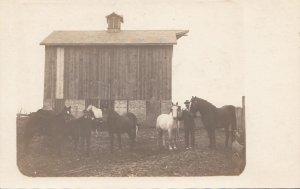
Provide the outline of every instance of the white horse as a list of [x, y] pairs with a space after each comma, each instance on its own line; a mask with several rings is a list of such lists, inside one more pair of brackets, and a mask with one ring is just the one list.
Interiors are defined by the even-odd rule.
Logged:
[[103, 117], [102, 110], [92, 105], [89, 105], [86, 109], [86, 111], [92, 111], [94, 115], [95, 119], [102, 119]]
[[165, 134], [163, 134], [167, 131], [168, 132], [169, 142], [169, 150], [175, 150], [177, 149], [176, 144], [176, 139], [178, 136], [178, 129], [179, 131], [178, 123], [178, 119], [180, 116], [180, 105], [179, 107], [177, 102], [175, 106], [172, 102], [171, 112], [168, 114], [162, 114], [158, 116], [156, 123], [156, 128], [158, 132], [158, 143], [159, 147], [161, 145], [161, 141], [163, 142], [163, 146], [165, 146]]

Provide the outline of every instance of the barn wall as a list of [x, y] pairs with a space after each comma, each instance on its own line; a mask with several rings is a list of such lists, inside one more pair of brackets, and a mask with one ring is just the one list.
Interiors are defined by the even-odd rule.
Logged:
[[50, 47], [46, 46], [45, 49], [45, 57], [44, 84], [44, 99], [55, 99], [55, 95], [56, 91], [55, 92], [56, 84], [56, 62], [57, 58], [56, 51], [57, 53], [56, 47]]
[[[156, 117], [161, 113], [167, 113], [171, 102], [172, 72], [172, 55], [173, 47], [170, 45], [160, 45], [156, 46], [147, 46], [63, 46], [65, 47], [46, 46], [45, 69], [44, 100], [44, 108], [60, 111], [64, 104], [73, 105], [77, 117], [80, 116], [83, 108], [90, 104], [100, 107], [102, 103], [108, 104], [118, 112], [130, 111], [136, 114], [140, 122], [144, 123], [149, 126], [155, 126]], [[63, 62], [64, 68], [57, 71], [57, 66], [58, 60]], [[58, 82], [59, 78], [63, 74], [63, 82]], [[64, 56], [58, 56], [60, 51], [64, 51]], [[62, 86], [57, 87], [58, 83]]]
[[[67, 46], [63, 47], [64, 51], [64, 67], [63, 95], [59, 98], [70, 99], [91, 99], [144, 100], [156, 99], [161, 100], [171, 100], [171, 75], [172, 54], [173, 46], [160, 46]], [[45, 80], [45, 86], [44, 90], [45, 98], [55, 98], [57, 73], [56, 67], [57, 56], [56, 47], [46, 47]]]

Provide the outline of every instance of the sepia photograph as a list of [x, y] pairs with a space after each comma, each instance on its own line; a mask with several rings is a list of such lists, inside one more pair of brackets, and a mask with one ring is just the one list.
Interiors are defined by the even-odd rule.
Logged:
[[[10, 150], [14, 157], [10, 161], [15, 167], [16, 172], [24, 179], [61, 179], [65, 181], [71, 178], [115, 178], [117, 183], [119, 179], [140, 178], [172, 178], [191, 179], [230, 178], [251, 182], [245, 175], [251, 175], [248, 170], [257, 171], [261, 168], [255, 165], [267, 162], [280, 172], [282, 167], [293, 167], [292, 161], [287, 165], [270, 163], [268, 156], [284, 160], [283, 153], [267, 153], [272, 142], [279, 142], [279, 138], [272, 132], [281, 133], [285, 142], [299, 147], [296, 137], [298, 131], [279, 129], [275, 126], [271, 128], [271, 123], [286, 125], [284, 121], [256, 121], [265, 118], [261, 111], [275, 112], [273, 118], [283, 117], [271, 105], [276, 105], [270, 100], [281, 100], [273, 94], [283, 92], [278, 86], [285, 85], [281, 79], [273, 88], [268, 84], [272, 79], [267, 72], [283, 75], [288, 72], [292, 78], [297, 78], [297, 64], [290, 63], [290, 67], [274, 68], [269, 63], [261, 64], [257, 57], [273, 57], [271, 50], [266, 53], [258, 51], [259, 56], [251, 55], [256, 48], [250, 35], [258, 28], [263, 28], [271, 22], [270, 15], [278, 15], [274, 7], [274, 12], [250, 2], [219, 0], [208, 1], [192, 0], [184, 2], [178, 1], [110, 1], [98, 0], [86, 1], [25, 0], [13, 3], [1, 2], [1, 8], [13, 23], [9, 25], [9, 20], [3, 22], [9, 32], [1, 38], [7, 43], [13, 41], [7, 50], [14, 59], [8, 61], [14, 61], [12, 75], [14, 84], [10, 93], [16, 96], [13, 101], [1, 99], [1, 103], [11, 106], [7, 109], [13, 117], [12, 123], [4, 118], [0, 123], [10, 123], [9, 130], [13, 133], [5, 136], [14, 147]], [[278, 10], [290, 11], [289, 18], [296, 18], [298, 8], [292, 8], [293, 3], [289, 4], [278, 1]], [[298, 101], [291, 101], [298, 93], [289, 93], [294, 95], [285, 101], [285, 105], [296, 109], [290, 109], [290, 116], [297, 114]], [[286, 90], [296, 90], [300, 86], [291, 81]], [[268, 35], [257, 35], [256, 41], [268, 40]], [[9, 76], [8, 67], [1, 66], [4, 77]], [[299, 38], [294, 47], [299, 50], [300, 29], [295, 37]], [[297, 31], [294, 27], [286, 25], [292, 32]], [[263, 7], [273, 3], [264, 0]], [[1, 108], [1, 115], [5, 115], [5, 108]], [[256, 18], [259, 22], [252, 22], [250, 18]], [[257, 11], [266, 17], [256, 16]], [[282, 142], [279, 146], [286, 150]], [[1, 78], [1, 85], [6, 82]], [[295, 122], [300, 119], [289, 119]], [[273, 45], [265, 45], [272, 49]], [[295, 175], [291, 172], [290, 179]], [[0, 158], [6, 159], [4, 154]]]
[[[207, 48], [203, 55], [197, 56], [192, 51], [180, 52], [180, 49], [173, 50], [175, 45], [185, 48], [196, 44], [206, 48], [201, 42], [187, 44], [199, 40], [192, 24], [189, 37], [189, 28], [174, 31], [171, 23], [168, 31], [162, 21], [155, 28], [162, 28], [162, 30], [153, 30], [135, 24], [140, 30], [125, 30], [126, 16], [113, 12], [97, 19], [107, 26], [96, 30], [61, 30], [53, 25], [53, 31], [36, 46], [44, 50], [44, 62], [38, 62], [44, 65], [44, 87], [38, 89], [44, 92], [42, 108], [25, 114], [21, 110], [17, 117], [17, 161], [20, 171], [25, 175], [34, 177], [45, 176], [186, 176], [240, 175], [245, 165], [245, 107], [241, 104], [246, 100], [242, 95], [242, 84], [243, 62], [239, 62], [238, 50], [239, 40], [229, 44], [227, 40], [222, 39], [217, 46]], [[199, 91], [197, 86], [193, 92], [189, 84], [192, 80], [207, 84], [201, 86], [202, 90], [206, 86], [214, 93], [221, 93], [221, 95], [210, 96], [211, 102], [203, 98], [210, 95]], [[241, 26], [225, 18], [216, 17], [212, 22], [226, 22], [222, 32]], [[177, 60], [179, 56], [194, 56], [193, 61], [200, 62], [196, 66]], [[201, 73], [208, 74], [216, 71], [217, 77], [202, 79]], [[201, 32], [212, 38], [216, 35], [208, 29]], [[218, 98], [218, 103], [223, 105], [217, 107], [213, 102], [213, 98]], [[133, 15], [131, 19], [142, 20], [146, 18]], [[209, 85], [229, 86], [226, 90]], [[181, 38], [192, 38], [181, 45]], [[200, 63], [207, 60], [208, 70]], [[200, 76], [189, 79], [188, 75], [196, 75]], [[167, 24], [173, 20], [163, 19]], [[225, 104], [231, 102], [237, 103], [237, 105]], [[70, 22], [62, 17], [62, 22]], [[210, 53], [218, 56], [211, 58]], [[234, 6], [228, 8], [234, 11]], [[189, 27], [182, 23], [183, 27]], [[239, 19], [233, 20], [238, 23]]]

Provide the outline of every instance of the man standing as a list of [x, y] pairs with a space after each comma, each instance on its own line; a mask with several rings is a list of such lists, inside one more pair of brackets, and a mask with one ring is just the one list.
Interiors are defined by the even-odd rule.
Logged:
[[185, 148], [187, 149], [194, 148], [195, 146], [195, 124], [194, 119], [190, 112], [190, 101], [188, 100], [187, 99], [184, 103], [186, 107], [185, 108], [182, 112], [183, 119], [184, 123], [185, 139]]

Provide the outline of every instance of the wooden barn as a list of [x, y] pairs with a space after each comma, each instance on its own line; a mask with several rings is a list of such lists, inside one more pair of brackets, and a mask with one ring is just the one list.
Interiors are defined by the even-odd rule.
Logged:
[[106, 105], [114, 108], [117, 112], [121, 113], [129, 111], [135, 113], [142, 124], [147, 125], [153, 125], [157, 115], [163, 112], [169, 112], [172, 96], [172, 59], [173, 47], [179, 38], [187, 34], [188, 30], [121, 30], [121, 24], [124, 20], [122, 16], [112, 13], [106, 17], [108, 25], [107, 30], [101, 31], [54, 31], [40, 43], [45, 46], [45, 67], [44, 90], [44, 109], [50, 109], [59, 110], [65, 105], [72, 105], [72, 111], [76, 117], [81, 115], [83, 111], [90, 103], [98, 107]]

